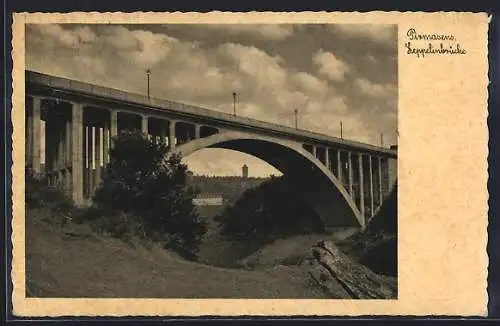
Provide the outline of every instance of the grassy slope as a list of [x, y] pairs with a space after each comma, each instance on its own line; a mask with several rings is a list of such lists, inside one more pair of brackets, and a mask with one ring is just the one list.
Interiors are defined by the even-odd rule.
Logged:
[[310, 285], [304, 272], [297, 268], [283, 266], [254, 271], [219, 268], [198, 263], [185, 261], [170, 252], [156, 248], [149, 250], [139, 247], [133, 248], [118, 240], [88, 232], [77, 232], [78, 236], [70, 236], [59, 226], [55, 226], [43, 221], [39, 210], [27, 214], [26, 228], [27, 234], [27, 288], [30, 296], [53, 297], [137, 297], [160, 298], [174, 297], [182, 298], [323, 298], [324, 294]]

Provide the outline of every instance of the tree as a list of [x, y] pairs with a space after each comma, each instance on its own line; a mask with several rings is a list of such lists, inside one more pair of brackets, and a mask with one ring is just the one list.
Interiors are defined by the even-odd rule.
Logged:
[[162, 243], [165, 247], [173, 249], [191, 258], [195, 256], [202, 237], [206, 230], [206, 226], [199, 218], [191, 200], [197, 193], [191, 188], [186, 186], [187, 166], [181, 162], [180, 156], [176, 155], [167, 156], [168, 148], [164, 141], [157, 142], [149, 139], [137, 132], [123, 132], [113, 139], [113, 147], [110, 152], [110, 161], [106, 169], [103, 180], [96, 192], [94, 198], [94, 203], [99, 207], [109, 212], [115, 212], [119, 211], [137, 216], [141, 223], [146, 237], [156, 242]]
[[232, 239], [263, 243], [271, 242], [281, 237], [308, 232], [320, 232], [324, 230], [323, 224], [312, 208], [294, 193], [293, 188], [285, 175], [281, 177], [273, 177], [254, 188], [245, 191], [243, 195], [235, 204], [228, 207], [217, 219], [221, 226], [221, 234]]

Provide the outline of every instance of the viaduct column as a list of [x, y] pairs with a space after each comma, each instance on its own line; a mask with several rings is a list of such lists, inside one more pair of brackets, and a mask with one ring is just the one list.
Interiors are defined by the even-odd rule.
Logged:
[[372, 216], [370, 216], [370, 218], [373, 216], [374, 210], [373, 185], [373, 174], [372, 163], [372, 159], [371, 155], [368, 155], [369, 163], [369, 178], [370, 196], [370, 211]]
[[93, 164], [93, 160], [94, 146], [93, 139], [94, 141], [93, 133], [94, 135], [93, 130], [94, 128], [89, 123], [87, 127], [87, 165], [88, 167], [86, 171], [87, 171], [86, 180], [87, 178], [87, 187], [86, 194], [88, 199], [91, 199], [93, 191], [93, 187], [94, 181], [93, 177], [94, 173]]
[[30, 97], [25, 97], [25, 154], [25, 165], [30, 168], [32, 161], [32, 143], [33, 133], [32, 129], [33, 125], [32, 110], [33, 105], [32, 103], [33, 99]]
[[195, 139], [197, 139], [201, 138], [200, 136], [200, 132], [201, 126], [199, 124], [195, 124]]
[[105, 167], [109, 161], [108, 154], [109, 156], [109, 126], [105, 123], [102, 130], [103, 132], [103, 166]]
[[381, 161], [381, 165], [383, 181], [382, 182], [383, 196], [386, 196], [389, 191], [389, 181], [388, 176], [389, 178], [388, 171], [388, 159], [386, 158], [382, 158]]
[[71, 170], [72, 198], [76, 205], [81, 205], [83, 202], [83, 135], [83, 108], [82, 104], [72, 103], [72, 112], [71, 127], [72, 131], [71, 136]]
[[72, 161], [71, 157], [72, 149], [72, 138], [71, 113], [67, 118], [65, 122], [65, 130], [66, 128], [65, 135], [66, 135], [65, 140], [64, 158], [65, 174], [65, 188], [67, 193], [69, 197], [72, 197], [72, 192], [71, 187], [72, 183], [71, 178], [71, 171]]
[[341, 149], [337, 150], [337, 177], [343, 186], [344, 186], [343, 182], [342, 178], [343, 179], [342, 165], [341, 158]]
[[328, 170], [331, 171], [330, 161], [329, 152], [329, 148], [327, 147], [325, 147], [325, 165], [326, 165]]
[[348, 179], [349, 189], [349, 193], [354, 199], [353, 186], [353, 171], [352, 158], [352, 154], [349, 150], [348, 155], [348, 174], [349, 172]]
[[66, 136], [65, 134], [66, 124], [62, 117], [59, 117], [58, 126], [58, 134], [57, 132], [58, 139], [57, 160], [58, 162], [57, 167], [58, 171], [57, 174], [58, 178], [58, 182], [61, 183], [61, 186], [65, 184], [65, 179], [64, 181], [65, 175], [65, 166], [64, 159], [65, 157], [64, 152], [66, 145]]
[[110, 123], [111, 137], [114, 137], [118, 135], [118, 112], [115, 110], [111, 110], [110, 115], [111, 113]]
[[363, 160], [363, 155], [362, 153], [358, 153], [359, 180], [360, 190], [360, 211], [363, 218], [363, 222], [364, 224], [366, 220], [365, 211], [364, 190], [364, 181]]
[[317, 149], [315, 145], [312, 145], [312, 155], [315, 157], [313, 158], [317, 158]]
[[32, 150], [31, 157], [31, 164], [33, 171], [37, 174], [41, 172], [40, 167], [40, 159], [41, 161], [40, 152], [41, 148], [40, 143], [41, 139], [41, 98], [37, 97], [33, 97], [32, 106], [32, 126], [31, 131], [32, 129], [31, 150]]
[[141, 128], [141, 132], [147, 136], [148, 136], [148, 117], [145, 115], [143, 115], [142, 118]]
[[171, 150], [175, 148], [175, 126], [176, 122], [173, 120], [171, 120], [169, 126], [169, 135], [168, 133], [169, 141], [169, 146]]
[[[97, 126], [95, 128], [95, 180], [93, 183], [94, 187], [94, 191], [95, 190], [99, 184], [101, 180], [101, 137], [100, 132], [101, 128]], [[93, 190], [92, 194], [94, 193], [94, 192]]]
[[383, 185], [382, 176], [382, 160], [380, 156], [378, 157], [377, 158], [378, 162], [377, 167], [378, 165], [378, 176], [379, 184], [378, 182], [379, 189], [378, 194], [379, 192], [379, 206], [382, 206], [384, 194], [383, 196], [383, 190], [382, 183]]

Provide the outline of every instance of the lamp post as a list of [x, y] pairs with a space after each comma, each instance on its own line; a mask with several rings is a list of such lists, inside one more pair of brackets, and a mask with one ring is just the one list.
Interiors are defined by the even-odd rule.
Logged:
[[149, 68], [148, 68], [146, 72], [147, 76], [147, 94], [149, 100], [150, 98], [150, 76], [151, 72]]
[[236, 92], [231, 93], [233, 94], [233, 115], [236, 116]]
[[383, 137], [383, 133], [380, 133], [381, 145], [381, 147], [384, 147]]
[[340, 122], [340, 136], [342, 140], [343, 138], [343, 125], [341, 120]]
[[294, 110], [295, 120], [295, 128], [298, 129], [298, 119], [297, 114], [298, 116], [298, 110], [296, 109]]

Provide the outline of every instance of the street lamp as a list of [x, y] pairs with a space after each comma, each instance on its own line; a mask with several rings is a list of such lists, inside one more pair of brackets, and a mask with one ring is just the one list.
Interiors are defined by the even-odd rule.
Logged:
[[147, 76], [147, 94], [149, 100], [150, 98], [150, 76], [151, 72], [149, 68], [148, 68], [146, 72]]
[[383, 137], [383, 133], [380, 133], [381, 145], [381, 147], [384, 147]]
[[236, 116], [236, 92], [231, 93], [233, 94], [233, 115]]
[[342, 140], [343, 138], [343, 128], [342, 121], [340, 121], [340, 136]]

